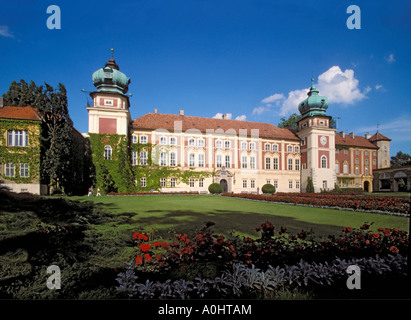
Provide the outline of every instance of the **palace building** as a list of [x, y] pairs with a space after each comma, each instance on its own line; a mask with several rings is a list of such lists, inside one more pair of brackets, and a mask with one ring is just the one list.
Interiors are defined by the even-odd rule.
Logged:
[[[279, 192], [302, 192], [306, 190], [308, 176], [312, 179], [316, 191], [334, 189], [336, 185], [342, 188], [361, 188], [371, 192], [373, 185], [373, 169], [389, 167], [389, 139], [378, 133], [372, 136], [368, 134], [364, 137], [338, 132], [330, 126], [331, 116], [327, 115], [328, 101], [326, 97], [321, 97], [313, 82], [306, 99], [299, 104], [299, 110], [302, 116], [298, 123], [297, 133], [268, 123], [233, 120], [197, 117], [184, 114], [184, 109], [175, 114], [162, 114], [156, 109], [136, 119], [131, 119], [129, 98], [126, 94], [130, 80], [120, 69], [112, 56], [104, 67], [93, 73], [92, 78], [96, 91], [90, 94], [93, 100], [93, 105], [87, 107], [89, 118], [89, 135], [101, 135], [100, 143], [104, 144], [104, 154], [99, 155], [107, 161], [115, 160], [114, 150], [119, 148], [105, 143], [110, 135], [118, 135], [120, 140], [126, 140], [130, 147], [130, 167], [138, 168], [134, 183], [143, 190], [151, 188], [148, 182], [154, 175], [159, 178], [160, 190], [165, 192], [182, 191], [197, 191], [206, 193], [210, 182], [221, 183], [224, 192], [259, 192], [264, 184], [273, 184]], [[186, 179], [180, 179], [173, 175], [173, 169], [180, 173], [184, 171]], [[162, 170], [168, 174], [163, 176], [157, 173]], [[152, 170], [140, 170], [147, 167]]]

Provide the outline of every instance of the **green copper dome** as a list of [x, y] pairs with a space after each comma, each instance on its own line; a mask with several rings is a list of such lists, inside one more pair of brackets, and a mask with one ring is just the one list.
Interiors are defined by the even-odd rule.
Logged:
[[101, 68], [92, 74], [92, 81], [98, 92], [111, 92], [115, 93], [126, 94], [128, 90], [128, 86], [130, 83], [130, 79], [123, 73], [119, 71], [119, 67], [113, 58], [113, 53], [114, 49], [112, 47], [112, 55], [108, 62], [106, 63], [104, 68]]
[[303, 118], [310, 116], [321, 115], [326, 115], [326, 111], [328, 107], [328, 99], [325, 97], [319, 95], [319, 91], [315, 88], [314, 83], [314, 79], [310, 79], [312, 80], [312, 85], [309, 92], [307, 93], [308, 97], [303, 101], [299, 105], [299, 110]]

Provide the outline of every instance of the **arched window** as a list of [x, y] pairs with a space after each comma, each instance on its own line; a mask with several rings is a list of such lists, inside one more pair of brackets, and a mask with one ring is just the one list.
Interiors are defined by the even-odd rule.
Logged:
[[247, 142], [241, 142], [241, 148], [242, 150], [246, 150], [247, 148]]
[[321, 159], [321, 168], [327, 168], [327, 158], [326, 156], [322, 156]]
[[108, 145], [106, 145], [104, 149], [104, 158], [107, 160], [111, 160], [112, 158], [112, 147]]
[[142, 144], [146, 144], [147, 142], [147, 137], [145, 136], [140, 136], [140, 143]]
[[160, 144], [162, 145], [166, 145], [167, 143], [167, 138], [165, 137], [160, 137]]

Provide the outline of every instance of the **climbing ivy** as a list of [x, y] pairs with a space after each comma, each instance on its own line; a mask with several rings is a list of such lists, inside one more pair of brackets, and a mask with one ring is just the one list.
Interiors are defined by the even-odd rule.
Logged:
[[[191, 177], [196, 180], [212, 176], [211, 172], [196, 171], [193, 169], [183, 170], [179, 167], [160, 166], [154, 161], [153, 150], [156, 145], [149, 143], [144, 144], [138, 143], [129, 144], [127, 137], [125, 135], [111, 134], [89, 134], [89, 138], [93, 156], [93, 161], [95, 168], [95, 182], [96, 188], [100, 188], [104, 193], [113, 192], [129, 192], [158, 190], [162, 188], [160, 184], [160, 178], [166, 178], [166, 187], [170, 187], [170, 178], [176, 178], [176, 184], [181, 183], [188, 184]], [[104, 157], [104, 147], [109, 144], [112, 149], [112, 159], [107, 161]], [[147, 165], [139, 165], [139, 158], [141, 150], [147, 152]], [[132, 165], [132, 152], [136, 152], [138, 156], [136, 165]], [[142, 177], [146, 178], [146, 186], [141, 186], [140, 181]]]
[[[32, 183], [39, 182], [40, 178], [40, 139], [41, 123], [37, 121], [12, 119], [0, 119], [0, 163], [4, 165], [7, 163], [13, 163], [15, 166], [15, 177], [5, 177], [4, 168], [0, 173], [0, 177], [5, 180], [16, 183]], [[18, 130], [27, 131], [28, 135], [28, 141], [29, 145], [25, 147], [15, 146], [8, 146], [8, 131], [12, 130]], [[26, 163], [29, 165], [29, 177], [22, 177], [21, 178], [19, 164]]]

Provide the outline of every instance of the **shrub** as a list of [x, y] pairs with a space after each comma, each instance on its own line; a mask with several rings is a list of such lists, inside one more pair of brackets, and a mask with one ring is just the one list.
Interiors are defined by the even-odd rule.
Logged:
[[208, 190], [210, 193], [217, 194], [222, 193], [223, 190], [221, 185], [217, 183], [213, 183], [209, 185]]
[[267, 193], [274, 194], [276, 191], [275, 187], [272, 185], [270, 184], [266, 184], [262, 186], [262, 191], [263, 193]]
[[310, 178], [312, 177], [308, 177], [307, 180], [307, 184], [306, 193], [315, 193], [315, 191], [312, 179]]

